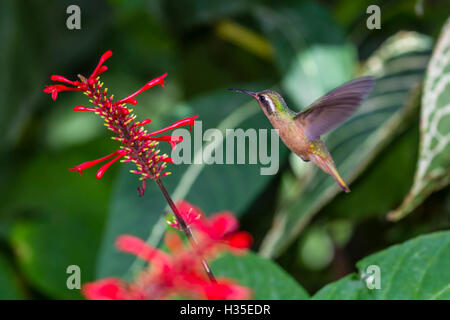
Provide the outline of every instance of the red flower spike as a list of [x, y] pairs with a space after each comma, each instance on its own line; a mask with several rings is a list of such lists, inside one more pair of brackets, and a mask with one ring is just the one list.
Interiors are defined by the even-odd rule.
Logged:
[[77, 106], [73, 107], [73, 110], [76, 111], [88, 111], [95, 112], [98, 110], [95, 108], [89, 108], [82, 106]]
[[102, 166], [97, 172], [96, 177], [97, 179], [101, 179], [103, 175], [106, 171], [111, 165], [122, 157], [127, 153], [122, 150], [117, 150], [119, 151], [119, 155], [107, 163]]
[[169, 266], [171, 264], [170, 257], [164, 252], [158, 249], [152, 247], [142, 240], [136, 237], [129, 235], [121, 235], [116, 241], [116, 245], [119, 250], [123, 252], [131, 253], [153, 265], [162, 268]]
[[106, 71], [107, 68], [102, 68], [103, 63], [112, 56], [112, 51], [109, 50], [103, 54], [100, 59], [98, 64], [89, 78], [90, 79], [94, 79], [101, 73], [105, 71]]
[[82, 177], [82, 171], [88, 168], [113, 157], [118, 154], [123, 152], [123, 150], [117, 150], [115, 152], [103, 157], [98, 159], [85, 162], [79, 165], [69, 169], [71, 171], [78, 171]]
[[141, 88], [129, 96], [115, 102], [115, 105], [123, 104], [126, 103], [137, 104], [137, 101], [133, 98], [148, 89], [154, 86], [159, 84], [163, 85], [164, 81], [164, 79], [167, 75], [167, 73], [165, 73], [165, 74], [161, 76], [150, 81]]
[[[60, 75], [52, 75], [50, 80], [62, 82], [64, 84], [54, 84], [44, 88], [44, 92], [51, 94], [52, 99], [56, 99], [59, 92], [64, 91], [82, 91], [90, 100], [94, 107], [75, 106], [74, 111], [91, 111], [100, 116], [105, 122], [105, 126], [116, 135], [113, 139], [123, 144], [122, 150], [126, 150], [128, 156], [123, 159], [124, 162], [132, 162], [137, 166], [137, 170], [132, 170], [133, 173], [139, 175], [143, 185], [137, 189], [141, 197], [145, 190], [146, 179], [155, 179], [166, 176], [170, 172], [164, 172], [166, 164], [174, 161], [168, 157], [158, 156], [158, 142], [148, 141], [142, 137], [151, 137], [142, 126], [150, 123], [150, 119], [140, 122], [134, 122], [136, 116], [130, 113], [133, 111], [125, 107], [126, 103], [137, 105], [136, 96], [146, 90], [158, 84], [163, 85], [166, 74], [149, 81], [140, 89], [126, 98], [115, 102], [113, 95], [108, 95], [108, 89], [103, 87], [103, 83], [99, 80], [99, 75], [109, 69], [104, 64], [106, 60], [112, 56], [112, 51], [107, 51], [102, 56], [93, 72], [88, 78], [78, 74], [79, 81], [72, 81]], [[106, 157], [96, 160], [85, 162], [69, 170], [77, 171], [82, 175], [83, 170], [115, 156], [113, 160], [103, 165], [97, 173], [97, 178], [101, 178], [110, 165], [123, 156], [119, 151]], [[160, 132], [166, 131], [186, 124], [193, 125], [195, 117], [182, 120]], [[174, 148], [178, 142], [182, 141], [181, 137], [166, 137], [152, 138], [152, 140], [166, 140]]]

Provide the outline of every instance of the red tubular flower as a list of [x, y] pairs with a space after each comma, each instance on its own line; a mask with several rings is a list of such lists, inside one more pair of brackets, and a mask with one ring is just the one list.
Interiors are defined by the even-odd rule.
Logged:
[[77, 111], [88, 111], [95, 112], [98, 110], [94, 108], [89, 108], [81, 106], [76, 106], [72, 108], [74, 109], [72, 110]]
[[[117, 158], [123, 157], [126, 153], [124, 150], [120, 149], [113, 153], [98, 159], [90, 161], [85, 162], [79, 165], [69, 169], [71, 171], [78, 171], [82, 177], [82, 172], [83, 170], [109, 159], [117, 155], [120, 155], [114, 159], [110, 162], [109, 163], [108, 167], [104, 168], [104, 170], [101, 169], [98, 171], [102, 170], [103, 172], [113, 163], [119, 159]], [[96, 177], [98, 178], [101, 179], [101, 175], [100, 177]], [[103, 175], [103, 174], [104, 173], [100, 174]]]
[[149, 263], [148, 268], [143, 270], [131, 284], [116, 278], [109, 278], [86, 284], [82, 288], [83, 294], [89, 299], [135, 300], [148, 299], [166, 299], [176, 297], [181, 297], [199, 299], [249, 299], [252, 293], [250, 289], [239, 285], [229, 278], [218, 278], [216, 282], [211, 282], [203, 271], [200, 259], [202, 253], [196, 248], [185, 246], [177, 233], [171, 232], [166, 235], [165, 242], [170, 251], [166, 253], [149, 245], [142, 240], [130, 235], [122, 235], [117, 239], [116, 244], [119, 250], [136, 255]]
[[128, 103], [135, 105], [137, 104], [137, 101], [133, 98], [148, 89], [154, 86], [160, 84], [163, 88], [164, 86], [164, 79], [167, 75], [167, 73], [165, 73], [165, 74], [161, 76], [150, 81], [140, 89], [129, 96], [125, 98], [121, 99], [114, 103], [116, 105]]
[[58, 84], [56, 85], [50, 85], [46, 87], [43, 91], [46, 93], [51, 93], [53, 101], [57, 99], [57, 94], [62, 91], [81, 91], [81, 89], [68, 87], [64, 85], [60, 85]]
[[67, 83], [72, 85], [76, 87], [80, 85], [80, 82], [78, 81], [72, 81], [62, 76], [58, 75], [52, 75], [51, 78], [52, 81], [57, 81]]
[[150, 119], [146, 119], [140, 122], [136, 123], [135, 122], [135, 126], [141, 126], [145, 125], [150, 124], [152, 120]]
[[113, 51], [109, 50], [105, 52], [101, 57], [98, 64], [89, 78], [90, 79], [94, 79], [100, 75], [103, 72], [107, 70], [107, 67], [102, 65], [104, 64], [103, 63], [112, 56], [112, 52]]
[[168, 127], [149, 133], [143, 127], [151, 122], [149, 118], [141, 122], [134, 122], [136, 115], [130, 114], [132, 110], [127, 108], [126, 104], [137, 105], [135, 97], [148, 89], [157, 85], [163, 86], [167, 73], [148, 82], [140, 89], [127, 97], [114, 102], [112, 96], [107, 96], [107, 90], [99, 80], [99, 75], [108, 69], [104, 64], [112, 55], [112, 51], [107, 51], [101, 57], [96, 67], [88, 79], [80, 75], [78, 80], [73, 81], [59, 75], [52, 75], [50, 80], [60, 82], [65, 84], [56, 84], [47, 86], [43, 91], [51, 94], [53, 100], [56, 100], [58, 93], [64, 91], [81, 91], [89, 97], [94, 107], [75, 106], [73, 111], [91, 111], [103, 118], [108, 129], [117, 135], [112, 138], [124, 144], [121, 150], [107, 156], [93, 161], [89, 161], [70, 169], [72, 171], [78, 171], [81, 175], [83, 170], [115, 156], [112, 160], [102, 166], [98, 171], [96, 176], [99, 180], [108, 168], [119, 159], [124, 162], [133, 162], [137, 168], [131, 172], [141, 176], [142, 184], [138, 189], [140, 195], [144, 194], [147, 179], [154, 179], [168, 175], [171, 172], [164, 172], [167, 164], [174, 161], [166, 155], [159, 155], [158, 145], [160, 141], [167, 141], [173, 149], [177, 144], [182, 141], [181, 137], [168, 135], [157, 137], [158, 134], [186, 125], [193, 126], [196, 116], [187, 118], [176, 122]]
[[148, 134], [147, 136], [149, 137], [160, 134], [161, 133], [186, 125], [189, 125], [191, 130], [195, 120], [198, 116], [198, 115], [191, 117], [180, 120], [171, 125], [167, 127], [153, 132]]
[[119, 150], [119, 152], [117, 156], [112, 160], [103, 165], [97, 172], [96, 177], [97, 179], [101, 179], [103, 175], [110, 166], [115, 162], [121, 158], [126, 155], [126, 152], [122, 151], [124, 150]]
[[143, 140], [162, 141], [167, 141], [171, 146], [173, 150], [175, 148], [177, 143], [179, 143], [183, 141], [183, 139], [181, 136], [163, 135], [165, 136], [157, 137], [151, 137], [147, 136], [143, 137]]

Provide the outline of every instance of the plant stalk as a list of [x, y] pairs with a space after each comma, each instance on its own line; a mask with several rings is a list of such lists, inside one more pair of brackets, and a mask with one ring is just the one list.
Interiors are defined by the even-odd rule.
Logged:
[[[197, 248], [197, 242], [193, 234], [189, 225], [185, 222], [183, 218], [179, 212], [167, 190], [162, 182], [159, 178], [154, 179], [164, 196], [166, 200], [171, 208], [180, 227], [183, 232], [189, 240], [193, 248]], [[208, 263], [204, 257], [201, 257], [202, 264], [204, 269], [208, 276], [211, 282], [217, 282]]]

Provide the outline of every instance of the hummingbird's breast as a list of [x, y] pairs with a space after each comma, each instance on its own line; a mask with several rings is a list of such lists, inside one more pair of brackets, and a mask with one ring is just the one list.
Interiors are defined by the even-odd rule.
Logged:
[[303, 128], [291, 119], [271, 119], [272, 124], [275, 128], [279, 130], [278, 132], [281, 139], [284, 143], [290, 150], [298, 155], [302, 158], [306, 160], [310, 160], [310, 153], [309, 151], [310, 147], [310, 143], [306, 137]]

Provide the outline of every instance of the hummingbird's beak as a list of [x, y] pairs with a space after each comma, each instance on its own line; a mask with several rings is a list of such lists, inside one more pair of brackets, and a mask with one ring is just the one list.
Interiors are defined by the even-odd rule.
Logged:
[[246, 90], [238, 89], [229, 88], [231, 89], [227, 89], [229, 90], [237, 92], [244, 93], [250, 95], [255, 98], [257, 94], [257, 93]]

